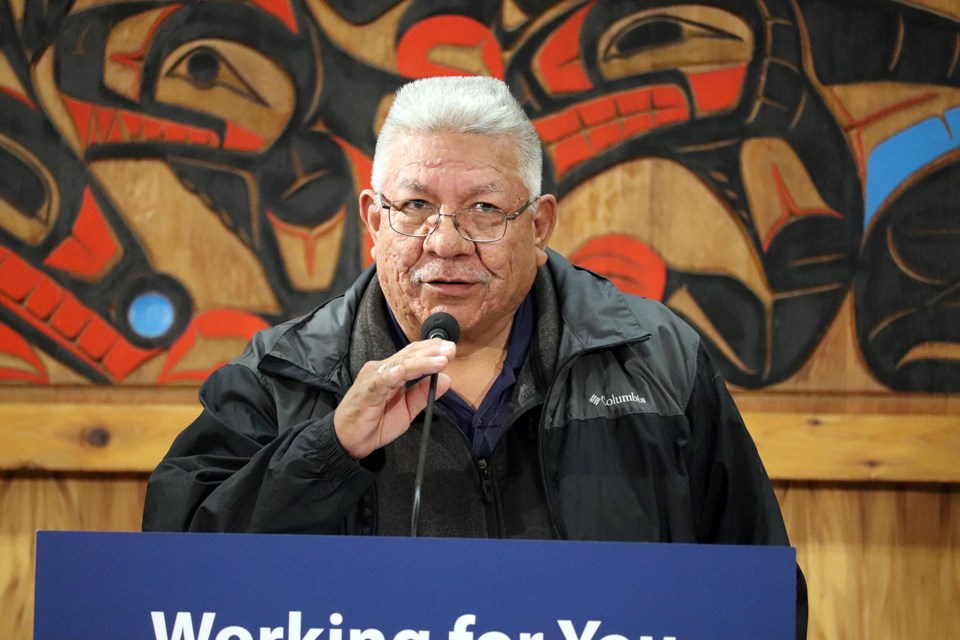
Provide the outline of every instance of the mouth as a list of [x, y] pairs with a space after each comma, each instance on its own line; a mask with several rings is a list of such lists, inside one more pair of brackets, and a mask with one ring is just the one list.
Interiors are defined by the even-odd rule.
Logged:
[[468, 295], [478, 283], [474, 281], [460, 280], [442, 280], [438, 279], [425, 281], [424, 284], [427, 288], [436, 292], [444, 296], [453, 297], [462, 297]]
[[449, 295], [462, 295], [468, 292], [478, 285], [489, 285], [492, 280], [492, 275], [476, 265], [471, 265], [460, 262], [449, 264], [434, 260], [413, 269], [410, 274], [410, 283], [416, 287], [421, 286], [434, 291]]

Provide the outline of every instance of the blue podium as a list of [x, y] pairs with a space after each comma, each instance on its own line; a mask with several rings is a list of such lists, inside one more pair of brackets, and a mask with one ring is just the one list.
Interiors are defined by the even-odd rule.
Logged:
[[793, 640], [796, 551], [791, 548], [622, 543], [224, 534], [41, 532], [37, 533], [35, 640]]

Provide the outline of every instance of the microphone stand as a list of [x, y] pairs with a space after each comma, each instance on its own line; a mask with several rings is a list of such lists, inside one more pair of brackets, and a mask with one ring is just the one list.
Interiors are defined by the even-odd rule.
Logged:
[[[424, 423], [415, 479], [413, 505], [411, 516], [411, 537], [417, 537], [418, 533], [421, 493], [428, 445], [430, 438], [438, 378], [438, 374], [434, 373], [430, 377], [427, 406], [425, 410]], [[430, 315], [421, 328], [421, 339], [425, 340], [436, 338], [457, 342], [460, 337], [460, 328], [456, 318], [445, 312], [437, 312]]]
[[430, 380], [428, 398], [420, 446], [420, 450], [414, 484], [414, 494], [411, 521], [411, 537], [417, 537], [418, 530], [421, 496], [421, 490], [425, 467], [426, 455], [432, 424], [438, 374], [432, 374]]

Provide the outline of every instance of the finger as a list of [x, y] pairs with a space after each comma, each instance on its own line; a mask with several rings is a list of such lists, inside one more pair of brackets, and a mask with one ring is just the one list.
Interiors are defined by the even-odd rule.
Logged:
[[411, 343], [392, 356], [387, 360], [394, 361], [402, 361], [410, 358], [438, 356], [442, 355], [446, 356], [452, 360], [455, 356], [456, 352], [456, 343], [435, 338], [429, 340], [419, 341]]
[[406, 383], [404, 366], [400, 364], [393, 364], [385, 360], [377, 369], [374, 375], [367, 380], [367, 384], [368, 392], [375, 396], [390, 396], [392, 392]]
[[[413, 385], [406, 391], [405, 398], [409, 415], [414, 416], [424, 410], [428, 402], [430, 379], [426, 378]], [[440, 397], [449, 390], [451, 383], [450, 377], [444, 373], [438, 373], [437, 380], [436, 398]]]
[[372, 404], [379, 404], [387, 400], [401, 389], [409, 382], [440, 372], [447, 367], [450, 361], [443, 356], [428, 358], [411, 358], [404, 363], [379, 369], [367, 386], [363, 401]]
[[370, 373], [362, 371], [357, 382], [366, 382], [369, 393], [381, 399], [389, 396], [391, 391], [408, 382], [429, 375], [443, 371], [455, 357], [455, 347], [454, 343], [437, 341], [436, 344], [409, 350], [405, 349], [378, 364]]
[[452, 362], [453, 358], [446, 355], [417, 355], [403, 358], [398, 365], [402, 368], [402, 374], [405, 381], [412, 381], [428, 375], [439, 373], [445, 369]]

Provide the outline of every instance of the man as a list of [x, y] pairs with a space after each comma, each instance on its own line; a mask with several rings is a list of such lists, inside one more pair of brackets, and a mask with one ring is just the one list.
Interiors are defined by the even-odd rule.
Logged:
[[[489, 78], [431, 78], [402, 87], [380, 133], [375, 154], [371, 189], [360, 194], [360, 213], [373, 238], [375, 263], [346, 293], [304, 316], [258, 334], [241, 356], [212, 375], [200, 391], [204, 412], [180, 435], [149, 481], [143, 529], [408, 535], [422, 421], [430, 374], [438, 374], [438, 404], [427, 456], [419, 535], [660, 541], [787, 545], [788, 541], [777, 502], [750, 436], [697, 334], [659, 303], [622, 294], [606, 280], [572, 265], [546, 248], [557, 218], [557, 199], [540, 193], [541, 147], [535, 130], [503, 83]], [[439, 310], [460, 321], [460, 342], [420, 339], [421, 324]]]

